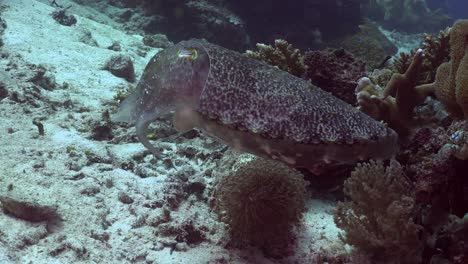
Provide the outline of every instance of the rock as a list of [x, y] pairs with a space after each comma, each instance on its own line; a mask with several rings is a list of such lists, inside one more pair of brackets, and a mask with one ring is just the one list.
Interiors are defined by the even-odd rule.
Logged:
[[360, 30], [354, 34], [333, 42], [331, 46], [338, 48], [343, 48], [345, 49], [366, 62], [369, 69], [373, 69], [379, 66], [387, 56], [392, 56], [398, 51], [396, 46], [380, 31], [376, 25], [369, 23], [360, 26]]
[[66, 26], [71, 26], [77, 23], [77, 20], [75, 16], [71, 14], [68, 13], [68, 8], [62, 8], [58, 9], [51, 13], [51, 15], [55, 21], [56, 20], [59, 24]]
[[135, 76], [134, 67], [132, 59], [129, 55], [119, 55], [115, 56], [112, 56], [108, 61], [104, 67], [104, 69], [109, 71], [114, 75], [118, 77], [123, 78], [130, 82], [134, 82], [135, 80]]
[[169, 47], [173, 45], [173, 42], [169, 41], [169, 40], [166, 35], [162, 34], [155, 34], [153, 35], [145, 35], [143, 39], [143, 43], [148, 46], [158, 48], [164, 48], [162, 49]]
[[2, 205], [4, 212], [13, 216], [27, 221], [34, 222], [51, 221], [55, 221], [61, 219], [57, 212], [57, 208], [53, 206], [40, 204], [35, 202], [20, 198], [10, 196], [6, 196], [0, 195], [0, 201]]

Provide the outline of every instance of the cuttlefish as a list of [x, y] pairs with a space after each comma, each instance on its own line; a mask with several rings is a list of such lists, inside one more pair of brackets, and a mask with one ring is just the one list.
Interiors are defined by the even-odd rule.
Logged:
[[156, 54], [148, 63], [135, 91], [123, 101], [117, 113], [112, 117], [113, 121], [135, 123], [138, 139], [157, 159], [162, 155], [150, 142], [147, 137], [147, 131], [149, 124], [159, 117], [172, 114], [174, 127], [179, 131], [185, 131], [196, 128], [240, 151], [284, 162], [290, 166], [313, 169], [315, 165], [321, 163], [350, 164], [367, 159], [389, 159], [398, 151], [397, 134], [383, 123], [376, 121], [352, 106], [304, 80], [267, 64], [203, 40], [194, 39], [183, 41]]

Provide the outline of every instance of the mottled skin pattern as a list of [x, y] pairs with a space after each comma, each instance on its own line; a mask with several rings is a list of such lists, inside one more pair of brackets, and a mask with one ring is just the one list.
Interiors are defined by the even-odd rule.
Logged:
[[[385, 159], [390, 158], [398, 150], [396, 133], [385, 125], [373, 119], [337, 98], [304, 80], [261, 62], [202, 40], [195, 39], [181, 42], [157, 54], [148, 64], [135, 92], [123, 102], [117, 114], [112, 117], [114, 121], [136, 123], [138, 138], [157, 158], [161, 154], [154, 148], [146, 137], [148, 125], [158, 117], [174, 111], [174, 126], [180, 130], [186, 130], [195, 127], [237, 149], [257, 155], [280, 160], [291, 166], [313, 168], [316, 163], [353, 163], [366, 158]], [[194, 59], [178, 56], [179, 52], [193, 49], [198, 50], [198, 57]]]
[[322, 143], [353, 144], [389, 136], [392, 132], [388, 127], [378, 122], [341, 100], [301, 79], [256, 60], [253, 60], [233, 51], [221, 48], [209, 43], [202, 44], [210, 57], [210, 69], [206, 85], [201, 95], [198, 111], [202, 114], [237, 129], [250, 131], [271, 138], [289, 139], [296, 142], [318, 144]]

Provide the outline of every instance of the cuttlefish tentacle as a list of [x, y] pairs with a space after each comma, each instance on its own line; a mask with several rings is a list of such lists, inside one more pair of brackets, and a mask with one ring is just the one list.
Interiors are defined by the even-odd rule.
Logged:
[[138, 140], [152, 153], [155, 158], [160, 159], [161, 159], [161, 152], [154, 147], [150, 142], [147, 136], [148, 132], [148, 127], [152, 120], [144, 119], [145, 118], [140, 118], [136, 123], [136, 128]]

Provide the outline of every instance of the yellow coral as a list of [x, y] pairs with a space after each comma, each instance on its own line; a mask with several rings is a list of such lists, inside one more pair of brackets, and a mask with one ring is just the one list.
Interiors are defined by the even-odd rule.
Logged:
[[468, 49], [466, 49], [464, 57], [462, 59], [458, 68], [455, 80], [455, 87], [456, 101], [460, 107], [461, 107], [464, 114], [465, 119], [468, 118]]
[[459, 106], [456, 101], [455, 89], [451, 89], [453, 88], [450, 81], [451, 63], [443, 63], [437, 70], [436, 78], [434, 84], [432, 84], [435, 88], [435, 95], [444, 106], [451, 116], [456, 117], [462, 117], [462, 112]]
[[453, 26], [450, 31], [450, 44], [451, 48], [452, 68], [453, 73], [457, 72], [457, 70], [463, 57], [464, 57], [468, 42], [467, 38], [468, 36], [468, 20], [458, 20]]
[[453, 26], [450, 31], [451, 60], [447, 63], [442, 64], [437, 71], [436, 80], [432, 85], [435, 89], [435, 93], [437, 97], [444, 105], [447, 111], [455, 118], [468, 118], [468, 54], [468, 20], [458, 20]]

